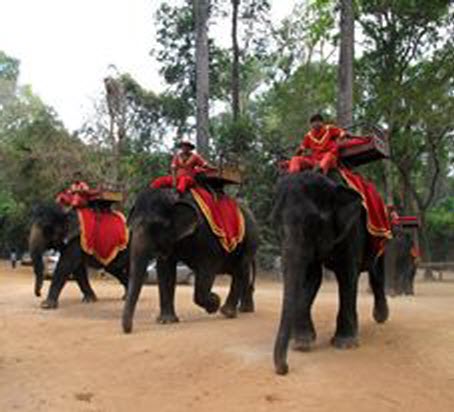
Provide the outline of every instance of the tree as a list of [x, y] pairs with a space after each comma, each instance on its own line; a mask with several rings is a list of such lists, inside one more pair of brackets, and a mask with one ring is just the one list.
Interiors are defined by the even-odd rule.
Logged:
[[[447, 151], [446, 145], [453, 131], [452, 114], [452, 80], [454, 51], [452, 37], [445, 34], [453, 32], [454, 24], [453, 11], [448, 1], [438, 0], [430, 3], [420, 0], [390, 1], [364, 0], [359, 2], [359, 22], [364, 33], [366, 50], [359, 65], [362, 96], [362, 109], [365, 117], [386, 127], [389, 131], [392, 161], [387, 164], [386, 180], [388, 203], [397, 197], [393, 186], [403, 188], [402, 192], [407, 192], [405, 210], [419, 213], [425, 224], [425, 215], [434, 200], [442, 166], [441, 158]], [[427, 240], [424, 248], [428, 257], [430, 252]]]
[[5, 54], [4, 52], [0, 51], [0, 110], [10, 103], [13, 98], [16, 91], [17, 86], [17, 82], [19, 74], [20, 64], [18, 60]]
[[353, 74], [354, 52], [354, 13], [352, 0], [340, 0], [340, 50], [339, 55], [338, 78], [337, 118], [338, 124], [342, 127], [347, 127], [353, 125]]
[[196, 127], [197, 148], [202, 154], [207, 155], [209, 148], [209, 59], [208, 34], [209, 0], [194, 0], [194, 13], [195, 19], [196, 41], [196, 104], [197, 108]]
[[122, 180], [120, 173], [120, 165], [122, 150], [126, 137], [126, 119], [127, 103], [123, 84], [120, 79], [109, 76], [104, 79], [104, 84], [106, 92], [106, 99], [109, 116], [109, 136], [113, 150], [112, 163], [110, 167], [111, 175], [111, 183], [120, 188]]
[[232, 108], [233, 120], [237, 122], [240, 112], [240, 69], [239, 65], [240, 51], [238, 41], [238, 11], [240, 3], [240, 0], [231, 0], [232, 4], [232, 52], [233, 56], [232, 67]]

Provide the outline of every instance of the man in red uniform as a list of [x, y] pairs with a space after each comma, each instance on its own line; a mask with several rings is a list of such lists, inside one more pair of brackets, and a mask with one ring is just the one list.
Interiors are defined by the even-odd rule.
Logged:
[[213, 168], [209, 166], [208, 162], [200, 155], [194, 152], [195, 147], [190, 141], [183, 141], [177, 146], [182, 150], [173, 157], [171, 165], [171, 170], [172, 174], [169, 176], [163, 176], [156, 179], [151, 183], [151, 188], [175, 187], [179, 193], [183, 193], [188, 189], [195, 186], [196, 183], [194, 178], [199, 173]]
[[332, 125], [325, 125], [323, 117], [318, 113], [310, 118], [311, 129], [304, 137], [294, 157], [290, 160], [288, 172], [295, 173], [305, 169], [312, 168], [321, 169], [325, 175], [331, 168], [336, 168], [339, 154], [338, 142], [348, 135], [344, 130]]
[[73, 175], [74, 180], [70, 187], [57, 195], [56, 202], [64, 206], [81, 207], [85, 206], [87, 203], [87, 196], [90, 189], [89, 185], [83, 180], [81, 172], [77, 172]]

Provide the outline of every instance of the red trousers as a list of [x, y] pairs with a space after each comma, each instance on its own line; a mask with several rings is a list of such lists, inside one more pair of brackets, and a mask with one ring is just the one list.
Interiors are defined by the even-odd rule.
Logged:
[[327, 153], [322, 153], [318, 156], [294, 156], [290, 161], [288, 169], [288, 173], [297, 173], [305, 169], [311, 169], [318, 165], [319, 165], [325, 175], [329, 169], [337, 167], [337, 157], [334, 153], [330, 152], [325, 152]]
[[[196, 183], [193, 177], [188, 175], [183, 175], [176, 178], [176, 188], [179, 193], [183, 193], [187, 190], [195, 186]], [[163, 188], [167, 187], [169, 188], [173, 187], [173, 176], [163, 176], [155, 179], [150, 185], [153, 188]]]

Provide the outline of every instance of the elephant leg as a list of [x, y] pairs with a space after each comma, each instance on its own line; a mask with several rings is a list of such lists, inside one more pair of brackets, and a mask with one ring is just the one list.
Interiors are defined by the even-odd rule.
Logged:
[[[247, 264], [246, 271], [246, 276], [240, 292], [240, 304], [239, 311], [245, 313], [251, 313], [255, 311], [255, 307], [253, 295], [254, 294], [256, 273], [256, 265], [255, 261], [251, 261], [253, 262]], [[250, 270], [252, 270], [252, 279], [250, 274]]]
[[311, 314], [311, 307], [318, 292], [322, 281], [322, 266], [317, 262], [309, 266], [306, 278], [301, 289], [302, 295], [296, 302], [296, 309], [293, 330], [293, 336], [294, 340], [293, 349], [301, 351], [310, 351], [312, 343], [316, 340], [316, 333]]
[[44, 280], [44, 264], [41, 251], [33, 251], [31, 255], [35, 274], [35, 285], [34, 290], [35, 296], [39, 297], [41, 296], [41, 292]]
[[352, 258], [350, 262], [345, 262], [340, 270], [336, 271], [336, 275], [339, 286], [339, 309], [337, 319], [337, 325], [335, 334], [332, 340], [332, 344], [339, 349], [348, 349], [358, 346], [357, 294], [358, 282], [359, 275]]
[[[115, 268], [110, 268], [106, 271], [109, 273], [117, 279], [121, 284], [124, 288], [124, 293], [121, 300], [125, 300], [127, 297], [128, 287], [129, 277], [126, 271], [122, 268], [118, 267], [113, 267]], [[147, 260], [147, 265], [148, 263], [148, 258]], [[145, 269], [146, 271], [146, 267], [145, 265]]]
[[146, 270], [149, 259], [147, 252], [147, 248], [148, 244], [146, 234], [142, 228], [139, 228], [132, 233], [130, 257], [129, 280], [127, 289], [127, 293], [124, 306], [122, 318], [122, 326], [124, 333], [131, 333], [133, 325], [133, 319], [137, 302], [139, 297], [146, 274]]
[[[196, 273], [194, 296], [194, 302], [198, 305], [204, 308], [208, 313], [212, 314], [217, 312], [220, 306], [220, 298], [216, 293], [211, 292], [214, 282], [215, 278], [215, 274], [207, 271], [201, 271]], [[235, 282], [232, 282], [232, 287]]]
[[406, 272], [405, 268], [402, 264], [398, 264], [400, 265], [397, 265], [396, 275], [395, 286], [395, 292], [398, 296], [403, 294], [404, 292], [405, 282]]
[[81, 264], [74, 273], [75, 278], [82, 293], [83, 293], [83, 297], [82, 302], [86, 303], [93, 302], [97, 302], [97, 297], [91, 286], [89, 282], [86, 266], [83, 264]]
[[44, 280], [44, 269], [43, 254], [48, 246], [48, 239], [45, 237], [41, 226], [35, 223], [34, 223], [31, 228], [29, 240], [29, 251], [32, 259], [33, 267], [35, 275], [35, 279], [34, 292], [35, 296], [40, 297], [43, 284]]
[[157, 322], [163, 324], [175, 323], [179, 321], [175, 309], [175, 300], [176, 278], [176, 270], [177, 262], [173, 259], [158, 259], [157, 264], [157, 272], [159, 289], [160, 307], [160, 313], [157, 319]]
[[412, 262], [410, 267], [407, 279], [407, 284], [405, 292], [408, 295], [414, 295], [414, 283], [416, 272], [416, 267]]
[[375, 262], [369, 270], [369, 280], [370, 286], [374, 296], [374, 300], [373, 317], [377, 323], [384, 323], [388, 319], [389, 315], [389, 310], [386, 295], [385, 286], [384, 263], [384, 257], [380, 256]]
[[79, 244], [79, 240], [75, 238], [64, 250], [61, 255], [54, 273], [52, 279], [47, 298], [41, 304], [41, 308], [46, 309], [53, 309], [58, 307], [58, 299], [62, 289], [64, 286], [70, 274], [74, 273], [83, 264], [82, 257], [82, 252]]
[[221, 312], [225, 317], [229, 318], [233, 318], [237, 317], [237, 308], [240, 297], [241, 290], [244, 286], [246, 281], [246, 277], [243, 270], [239, 268], [232, 274], [232, 280], [229, 293], [226, 300], [224, 304], [221, 308]]

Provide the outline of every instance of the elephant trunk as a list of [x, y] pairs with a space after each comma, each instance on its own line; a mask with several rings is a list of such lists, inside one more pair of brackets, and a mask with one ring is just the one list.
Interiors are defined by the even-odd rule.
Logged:
[[284, 252], [284, 290], [280, 323], [274, 347], [274, 362], [276, 374], [283, 375], [288, 373], [287, 353], [295, 319], [296, 304], [298, 296], [299, 286], [303, 284], [306, 276], [307, 268], [307, 264], [302, 257], [300, 251], [288, 247]]
[[35, 296], [40, 297], [44, 279], [44, 270], [43, 255], [45, 248], [45, 240], [41, 228], [34, 224], [32, 227], [29, 239], [29, 252], [32, 260], [35, 277], [35, 281], [34, 292]]
[[131, 333], [133, 326], [133, 320], [135, 309], [146, 274], [146, 269], [148, 261], [146, 236], [142, 227], [133, 231], [130, 246], [129, 279], [127, 291], [122, 318], [122, 326], [124, 333]]

